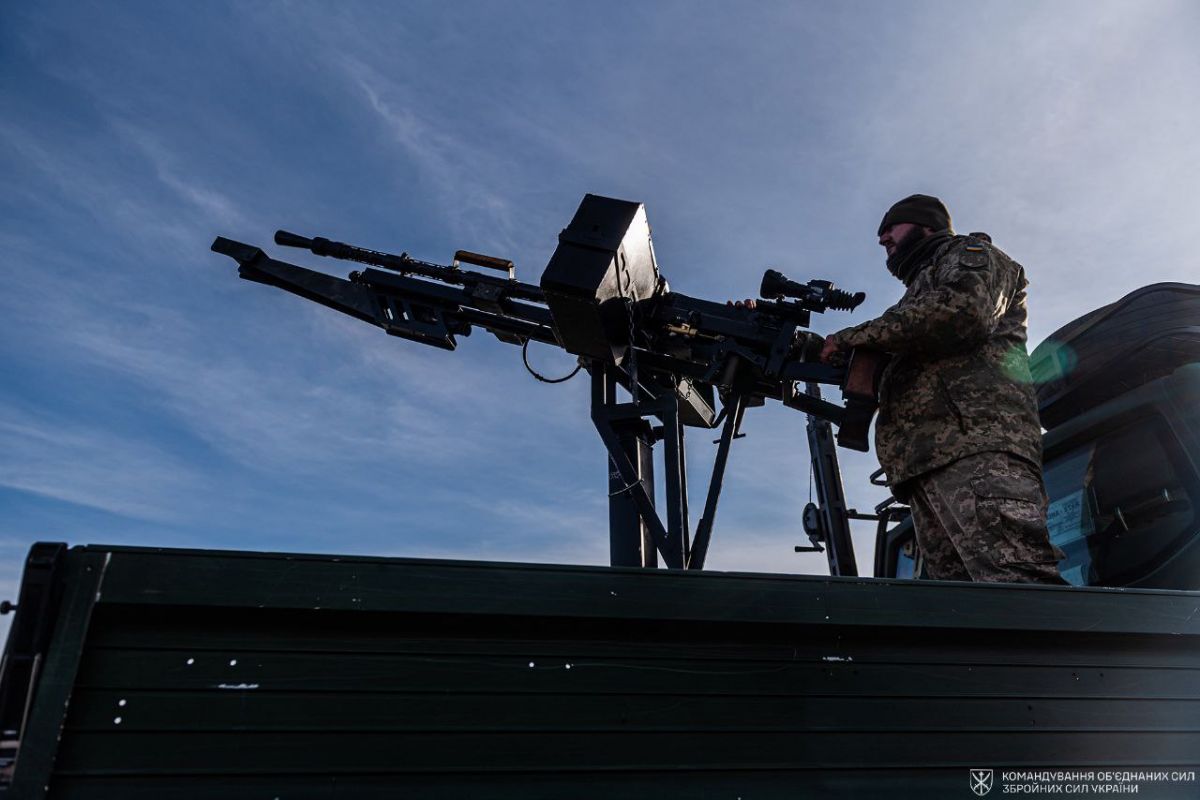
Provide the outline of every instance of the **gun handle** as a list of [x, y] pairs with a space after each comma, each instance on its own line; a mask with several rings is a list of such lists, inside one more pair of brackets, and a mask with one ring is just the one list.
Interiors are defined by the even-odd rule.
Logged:
[[837, 434], [837, 443], [841, 446], [864, 452], [869, 450], [868, 434], [871, 422], [878, 408], [878, 392], [882, 375], [891, 358], [890, 354], [867, 348], [855, 348], [851, 353], [841, 388], [845, 403], [846, 412]]
[[514, 263], [510, 260], [485, 255], [464, 250], [457, 250], [454, 256], [455, 267], [461, 262], [489, 268], [508, 273], [509, 279], [515, 279], [515, 270]]

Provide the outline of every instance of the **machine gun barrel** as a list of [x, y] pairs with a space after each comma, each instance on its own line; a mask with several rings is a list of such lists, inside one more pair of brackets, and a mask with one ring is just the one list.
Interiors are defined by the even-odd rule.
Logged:
[[[309, 238], [283, 230], [278, 230], [273, 239], [278, 245], [308, 250], [314, 254], [379, 267], [403, 274], [418, 275], [450, 284], [471, 287], [482, 285], [496, 287], [507, 296], [544, 303], [545, 295], [540, 287], [510, 278], [500, 278], [451, 266], [441, 265], [412, 258], [407, 253], [395, 254], [372, 250], [320, 237]], [[499, 259], [487, 259], [499, 263]]]

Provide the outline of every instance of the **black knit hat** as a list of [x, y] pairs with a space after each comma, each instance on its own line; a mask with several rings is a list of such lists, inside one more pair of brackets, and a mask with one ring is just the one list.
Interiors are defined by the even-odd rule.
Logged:
[[887, 227], [900, 223], [912, 223], [928, 227], [936, 231], [951, 230], [951, 215], [940, 199], [928, 195], [914, 194], [895, 203], [884, 215], [877, 234], [881, 236]]

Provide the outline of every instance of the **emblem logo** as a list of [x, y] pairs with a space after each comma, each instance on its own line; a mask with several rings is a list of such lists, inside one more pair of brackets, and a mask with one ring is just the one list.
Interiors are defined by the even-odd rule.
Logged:
[[993, 788], [993, 769], [970, 769], [970, 783], [972, 791], [979, 796], [987, 795]]

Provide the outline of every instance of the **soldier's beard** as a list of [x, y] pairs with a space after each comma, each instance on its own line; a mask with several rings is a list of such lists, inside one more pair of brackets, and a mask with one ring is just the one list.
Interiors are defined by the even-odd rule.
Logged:
[[924, 228], [916, 227], [898, 242], [893, 254], [887, 258], [888, 271], [907, 285], [913, 276], [914, 271], [938, 244], [949, 235], [949, 231], [927, 234]]
[[926, 237], [926, 231], [920, 227], [914, 227], [896, 244], [892, 254], [887, 257], [889, 262], [897, 261], [895, 262], [903, 261], [912, 251], [918, 243]]

